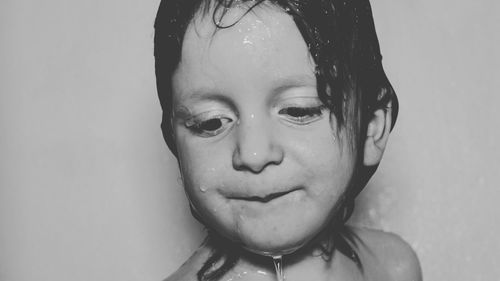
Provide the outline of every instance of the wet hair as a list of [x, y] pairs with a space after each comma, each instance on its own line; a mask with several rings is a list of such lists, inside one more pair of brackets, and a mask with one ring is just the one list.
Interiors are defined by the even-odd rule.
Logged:
[[[357, 240], [354, 233], [345, 224], [352, 214], [354, 207], [354, 199], [363, 188], [377, 167], [367, 167], [361, 164], [368, 123], [377, 109], [387, 110], [391, 103], [392, 123], [393, 127], [398, 113], [398, 101], [394, 90], [387, 78], [381, 62], [382, 58], [372, 16], [371, 6], [368, 0], [162, 0], [156, 15], [154, 44], [155, 70], [158, 94], [163, 113], [161, 126], [164, 138], [172, 153], [177, 154], [173, 135], [172, 120], [172, 77], [180, 62], [183, 39], [188, 26], [198, 13], [211, 16], [217, 30], [229, 28], [237, 24], [238, 20], [227, 25], [222, 25], [222, 19], [228, 10], [238, 4], [244, 3], [248, 8], [244, 16], [263, 3], [279, 7], [292, 17], [306, 44], [314, 62], [318, 96], [322, 102], [336, 118], [337, 130], [345, 130], [352, 148], [357, 154], [357, 165], [345, 194], [329, 228], [333, 241], [320, 246], [326, 259], [330, 259], [336, 249], [360, 265], [355, 249]], [[235, 264], [238, 258], [238, 247], [228, 247], [230, 242], [221, 237], [214, 230], [209, 230], [209, 236], [212, 244], [222, 243], [219, 251], [215, 251], [198, 273], [198, 280], [217, 280]], [[203, 223], [202, 218], [192, 211], [194, 216]], [[212, 269], [222, 260], [222, 265]]]

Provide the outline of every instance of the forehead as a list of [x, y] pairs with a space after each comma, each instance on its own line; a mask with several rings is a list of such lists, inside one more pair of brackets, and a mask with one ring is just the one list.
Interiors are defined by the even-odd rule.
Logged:
[[[178, 69], [174, 75], [174, 88], [185, 92], [201, 83], [206, 87], [210, 87], [221, 82], [225, 84], [240, 83], [246, 81], [253, 84], [258, 78], [260, 83], [264, 84], [273, 80], [285, 80], [289, 77], [307, 77], [315, 82], [314, 69], [314, 64], [304, 41], [292, 18], [279, 8], [268, 4], [256, 7], [246, 14], [248, 7], [244, 6], [229, 9], [218, 25], [223, 26], [231, 26], [227, 28], [217, 28], [213, 21], [213, 10], [206, 14], [198, 13], [188, 27], [183, 41], [181, 61]], [[185, 80], [188, 75], [190, 82], [179, 85], [179, 80]], [[175, 79], [181, 75], [184, 79]]]

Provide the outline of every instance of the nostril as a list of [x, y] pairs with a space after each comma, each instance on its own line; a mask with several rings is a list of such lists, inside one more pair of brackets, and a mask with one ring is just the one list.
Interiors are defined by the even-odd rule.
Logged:
[[277, 165], [281, 163], [283, 157], [283, 153], [280, 141], [275, 134], [267, 119], [257, 118], [257, 115], [251, 114], [244, 125], [243, 123], [235, 130], [235, 146], [233, 154], [233, 166], [235, 170], [246, 170], [255, 173], [259, 173], [269, 165]]
[[233, 159], [232, 159], [234, 170], [245, 170], [250, 171], [254, 173], [259, 173], [263, 170], [270, 165], [278, 165], [282, 163], [283, 157], [283, 152], [280, 148], [276, 147], [270, 147], [264, 151], [256, 152], [258, 151], [248, 152], [243, 151], [238, 147], [233, 154]]

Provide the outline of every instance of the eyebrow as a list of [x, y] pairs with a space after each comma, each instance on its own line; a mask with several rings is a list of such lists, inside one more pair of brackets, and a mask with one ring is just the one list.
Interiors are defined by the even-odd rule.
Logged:
[[[275, 96], [289, 89], [295, 88], [308, 87], [316, 87], [316, 77], [304, 74], [298, 75], [292, 75], [278, 78], [273, 81], [271, 86], [272, 92], [272, 96]], [[229, 97], [221, 90], [216, 88], [208, 87], [201, 87], [193, 90], [189, 91], [189, 96], [186, 98], [181, 100], [180, 103], [181, 107], [184, 102], [189, 101], [211, 101], [220, 102], [229, 105], [230, 107], [234, 107], [233, 103]]]
[[217, 101], [225, 103], [230, 103], [230, 101], [228, 97], [222, 91], [215, 88], [207, 87], [201, 87], [189, 92], [189, 96], [186, 98], [181, 100], [181, 102], [190, 101]]
[[291, 75], [293, 76], [282, 77], [273, 82], [273, 93], [276, 94], [283, 92], [291, 88], [310, 87], [316, 87], [316, 79], [314, 76], [306, 75]]
[[179, 103], [175, 104], [173, 111], [175, 115], [184, 117], [189, 115], [189, 109], [184, 104], [189, 101], [193, 102], [197, 102], [210, 101], [222, 103], [228, 105], [232, 109], [234, 109], [234, 105], [230, 98], [221, 91], [214, 88], [206, 87], [202, 87], [194, 90], [190, 92], [188, 97], [179, 101]]

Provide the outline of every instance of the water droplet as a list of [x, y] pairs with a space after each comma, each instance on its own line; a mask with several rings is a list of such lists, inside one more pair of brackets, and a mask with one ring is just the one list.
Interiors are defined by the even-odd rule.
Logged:
[[178, 177], [177, 179], [177, 183], [182, 187], [183, 185], [183, 181], [182, 177]]
[[268, 273], [264, 271], [260, 270], [257, 270], [257, 274], [258, 274], [262, 275], [267, 276]]
[[333, 73], [334, 77], [337, 77], [338, 76], [338, 72], [337, 67], [334, 63], [333, 68]]
[[207, 191], [207, 190], [206, 186], [201, 185], [199, 188], [202, 193], [203, 191], [203, 193]]
[[282, 256], [273, 256], [273, 261], [276, 272], [277, 281], [284, 281], [283, 267], [282, 260]]

